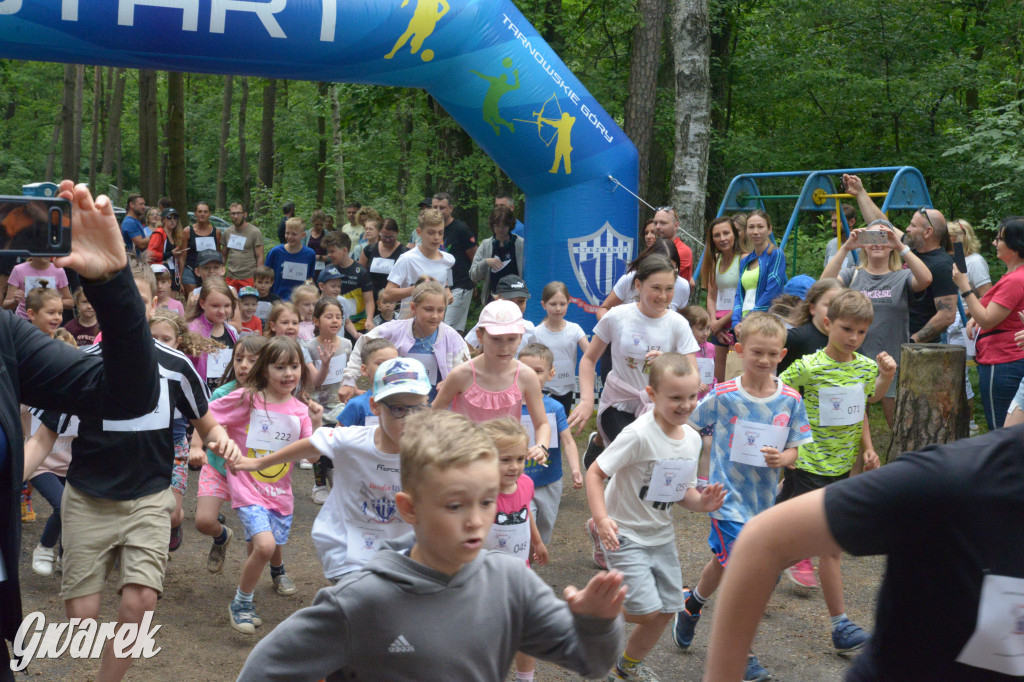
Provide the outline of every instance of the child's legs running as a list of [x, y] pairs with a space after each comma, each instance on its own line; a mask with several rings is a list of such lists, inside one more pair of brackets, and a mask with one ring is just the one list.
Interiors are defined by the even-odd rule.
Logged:
[[283, 564], [283, 556], [282, 549], [283, 545], [276, 545], [269, 562], [271, 566], [279, 566]]
[[195, 523], [196, 529], [203, 534], [214, 538], [219, 537], [222, 532], [223, 527], [218, 520], [221, 507], [225, 501], [231, 501], [226, 477], [208, 464], [204, 464], [201, 470], [199, 478], [197, 504]]
[[819, 557], [818, 575], [824, 597], [830, 616], [835, 617], [845, 613], [845, 606], [842, 583], [841, 566], [841, 560], [840, 555], [826, 555]]
[[50, 472], [44, 472], [33, 477], [31, 481], [35, 488], [49, 503], [53, 510], [44, 527], [39, 543], [42, 547], [51, 548], [56, 546], [60, 538], [61, 532], [61, 522], [60, 517], [61, 501], [64, 490], [64, 478]]
[[184, 511], [182, 505], [182, 494], [173, 489], [172, 491], [175, 502], [175, 507], [170, 516], [170, 521], [172, 528], [176, 527], [181, 525], [184, 519]]
[[696, 588], [702, 598], [706, 600], [716, 591], [721, 582], [725, 569], [720, 563], [717, 558], [712, 558], [705, 566], [702, 572]]
[[518, 651], [515, 655], [515, 664], [517, 673], [533, 673], [535, 669], [535, 659], [528, 655]]
[[174, 444], [174, 461], [172, 472], [171, 490], [174, 494], [175, 502], [175, 507], [171, 514], [170, 519], [172, 528], [179, 526], [183, 522], [184, 514], [182, 507], [182, 500], [187, 488], [188, 476], [188, 465], [189, 441], [186, 435]]
[[[117, 618], [119, 631], [125, 624], [137, 624], [141, 623], [147, 611], [154, 611], [157, 600], [157, 591], [150, 587], [133, 584], [125, 584], [122, 590], [121, 599]], [[96, 680], [121, 680], [134, 660], [130, 657], [117, 658], [114, 653], [114, 640], [109, 640], [104, 649], [101, 666]]]
[[534, 516], [541, 538], [545, 545], [549, 544], [558, 512], [563, 487], [563, 483], [560, 479], [549, 484], [535, 488], [534, 498], [531, 502], [531, 512]]
[[636, 625], [627, 642], [624, 651], [625, 656], [638, 661], [643, 660], [659, 641], [668, 624], [672, 619], [674, 614], [668, 613], [655, 612], [639, 616], [632, 615], [627, 613], [625, 617], [626, 621]]
[[281, 546], [287, 542], [292, 520], [291, 515], [282, 516], [257, 505], [242, 506], [236, 510], [245, 530], [245, 535], [250, 548], [250, 552], [243, 564], [239, 588], [242, 592], [251, 593], [268, 562], [280, 566], [281, 558]]
[[256, 533], [251, 539], [252, 551], [243, 563], [239, 585], [242, 592], [252, 593], [264, 569], [278, 547], [274, 541], [273, 535], [269, 530]]

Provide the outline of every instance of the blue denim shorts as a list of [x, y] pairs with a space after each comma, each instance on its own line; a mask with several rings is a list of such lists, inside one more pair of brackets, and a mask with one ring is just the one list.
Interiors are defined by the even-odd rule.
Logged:
[[286, 545], [289, 536], [293, 515], [287, 515], [283, 516], [258, 505], [251, 505], [236, 508], [239, 518], [245, 530], [245, 541], [249, 541], [259, 532], [272, 532], [276, 545]]

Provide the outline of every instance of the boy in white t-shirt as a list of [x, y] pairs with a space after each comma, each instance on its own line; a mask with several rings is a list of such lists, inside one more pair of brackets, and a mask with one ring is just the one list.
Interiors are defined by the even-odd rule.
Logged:
[[334, 463], [333, 488], [312, 526], [312, 537], [326, 577], [335, 583], [345, 574], [361, 568], [376, 552], [384, 542], [413, 530], [399, 515], [395, 503], [395, 494], [401, 490], [399, 442], [402, 435], [406, 416], [429, 408], [428, 398], [431, 388], [425, 369], [417, 360], [396, 357], [381, 364], [375, 374], [370, 409], [380, 420], [380, 425], [327, 428], [317, 429], [312, 435], [261, 459], [241, 458], [230, 466], [242, 470], [262, 469], [289, 462], [327, 457]]
[[454, 255], [440, 251], [444, 238], [444, 219], [439, 210], [425, 209], [420, 214], [416, 231], [422, 242], [399, 257], [388, 276], [388, 284], [378, 295], [379, 300], [386, 302], [400, 301], [403, 315], [408, 311], [413, 289], [418, 278], [426, 273], [444, 285], [448, 304], [453, 300], [450, 290], [452, 282], [452, 268], [455, 263]]
[[[610, 567], [623, 572], [628, 590], [625, 606], [626, 621], [637, 624], [608, 679], [657, 679], [641, 664], [677, 611], [683, 610], [683, 587], [671, 511], [675, 502], [694, 512], [710, 512], [721, 508], [725, 495], [722, 484], [712, 484], [699, 493], [695, 488], [696, 470], [701, 448], [700, 435], [686, 423], [697, 403], [699, 376], [686, 356], [675, 352], [662, 354], [651, 360], [649, 385], [645, 388], [655, 407], [626, 427], [588, 469], [585, 480], [589, 505]], [[611, 481], [603, 490], [602, 482], [611, 476]]]

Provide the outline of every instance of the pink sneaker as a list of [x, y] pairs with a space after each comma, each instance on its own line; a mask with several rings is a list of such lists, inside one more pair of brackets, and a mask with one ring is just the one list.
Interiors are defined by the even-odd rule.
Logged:
[[813, 564], [809, 558], [801, 560], [792, 566], [784, 570], [785, 574], [790, 581], [799, 586], [807, 588], [816, 588], [820, 587], [819, 583], [815, 574]]
[[594, 545], [593, 558], [594, 562], [602, 569], [607, 569], [607, 564], [603, 548], [601, 544], [596, 525], [593, 519], [589, 518], [586, 523], [587, 531]]

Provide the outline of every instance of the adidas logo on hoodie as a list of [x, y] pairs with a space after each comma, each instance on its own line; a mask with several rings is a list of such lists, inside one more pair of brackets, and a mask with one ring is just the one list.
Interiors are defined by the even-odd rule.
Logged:
[[388, 649], [389, 653], [411, 653], [416, 652], [414, 648], [403, 635], [399, 635], [390, 645]]

